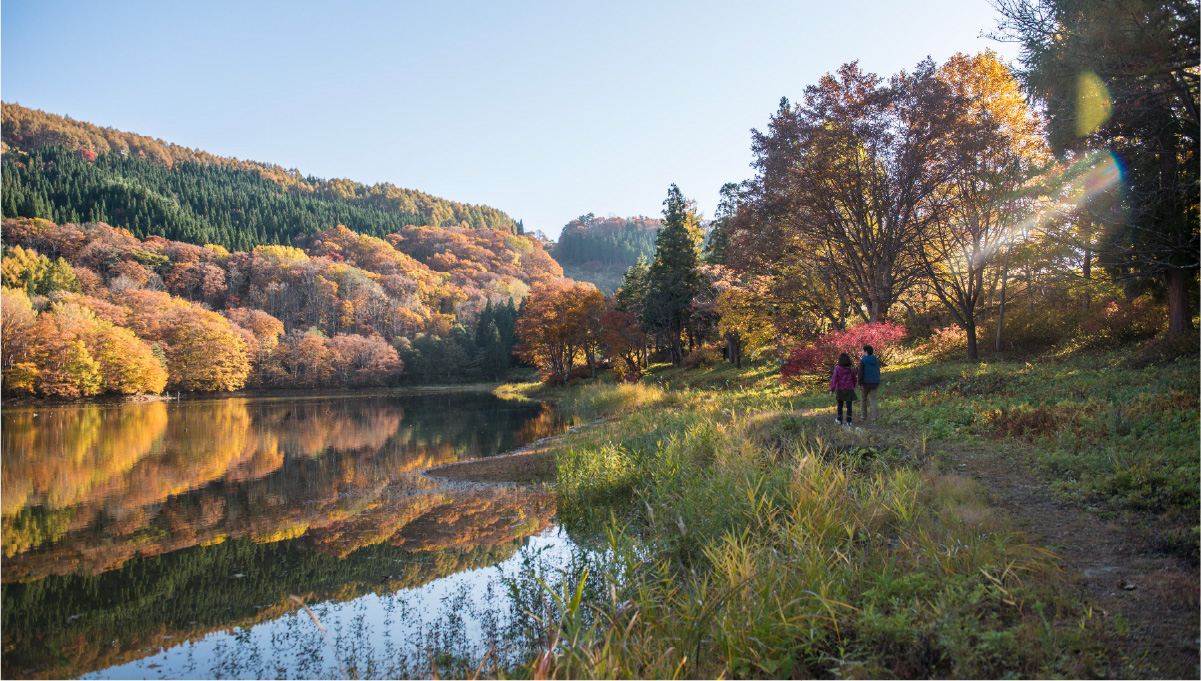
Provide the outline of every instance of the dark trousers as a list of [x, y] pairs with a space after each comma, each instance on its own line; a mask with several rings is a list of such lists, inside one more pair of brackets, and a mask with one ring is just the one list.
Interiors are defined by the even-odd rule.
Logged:
[[[846, 401], [838, 400], [837, 403], [838, 415], [838, 419], [840, 422], [849, 423], [853, 420], [853, 401], [848, 400]], [[844, 403], [846, 407], [846, 419], [844, 422], [842, 416]]]

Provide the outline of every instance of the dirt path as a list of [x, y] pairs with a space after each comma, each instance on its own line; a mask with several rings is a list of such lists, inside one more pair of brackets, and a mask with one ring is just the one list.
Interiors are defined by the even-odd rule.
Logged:
[[[985, 490], [991, 504], [1003, 512], [1017, 528], [1030, 534], [1032, 542], [1052, 551], [1060, 558], [1063, 569], [1100, 621], [1109, 665], [1103, 673], [1115, 677], [1201, 679], [1199, 622], [1199, 569], [1178, 556], [1167, 554], [1153, 546], [1153, 534], [1145, 528], [1154, 527], [1158, 519], [1148, 514], [1127, 514], [1107, 520], [1096, 510], [1067, 505], [1057, 500], [1048, 482], [1036, 473], [1024, 444], [1008, 441], [975, 443], [931, 443], [931, 448], [941, 453], [948, 471], [976, 479]], [[883, 424], [870, 429], [881, 440], [913, 442], [920, 434]], [[824, 410], [806, 410], [806, 414], [822, 424], [833, 416]]]
[[1047, 482], [1033, 475], [1022, 450], [977, 446], [949, 448], [951, 467], [981, 482], [993, 505], [1007, 513], [1015, 525], [1061, 558], [1063, 568], [1094, 609], [1094, 617], [1101, 617], [1111, 665], [1109, 674], [1122, 677], [1199, 679], [1198, 569], [1180, 558], [1156, 550], [1146, 529], [1156, 518], [1144, 515], [1106, 521], [1097, 511], [1064, 505], [1057, 501]]

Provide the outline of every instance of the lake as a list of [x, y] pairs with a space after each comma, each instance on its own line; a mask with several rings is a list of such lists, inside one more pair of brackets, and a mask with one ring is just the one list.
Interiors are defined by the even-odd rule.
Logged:
[[552, 571], [570, 561], [578, 550], [555, 524], [554, 498], [540, 488], [440, 483], [419, 474], [430, 466], [493, 455], [565, 430], [570, 421], [545, 403], [503, 400], [485, 392], [209, 399], [83, 406], [5, 408], [2, 415], [3, 677], [210, 678], [402, 676], [428, 662], [428, 649], [451, 653], [495, 642], [510, 613], [503, 597], [506, 581], [535, 564]]

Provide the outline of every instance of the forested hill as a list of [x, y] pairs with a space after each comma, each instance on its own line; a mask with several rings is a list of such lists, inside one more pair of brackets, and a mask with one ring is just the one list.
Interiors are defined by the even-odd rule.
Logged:
[[652, 260], [655, 252], [655, 238], [662, 221], [644, 217], [619, 218], [615, 217], [599, 218], [589, 213], [565, 225], [551, 255], [563, 266], [568, 277], [593, 283], [603, 290], [614, 291], [625, 271], [641, 257]]
[[389, 184], [365, 185], [344, 179], [319, 179], [269, 164], [221, 157], [158, 140], [4, 103], [0, 112], [3, 118], [3, 217], [39, 217], [62, 223], [101, 221], [131, 230], [137, 237], [156, 236], [199, 244], [212, 243], [234, 250], [247, 250], [262, 244], [287, 244], [299, 233], [315, 233], [340, 223], [359, 233], [382, 237], [408, 225], [460, 226], [522, 233], [522, 226], [500, 210], [486, 206], [457, 203]]

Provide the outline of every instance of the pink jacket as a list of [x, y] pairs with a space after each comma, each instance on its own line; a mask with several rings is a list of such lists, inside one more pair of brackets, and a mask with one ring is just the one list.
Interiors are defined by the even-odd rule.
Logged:
[[854, 367], [844, 367], [840, 365], [836, 365], [833, 372], [830, 384], [832, 391], [837, 390], [847, 390], [854, 389], [857, 384], [857, 376]]

